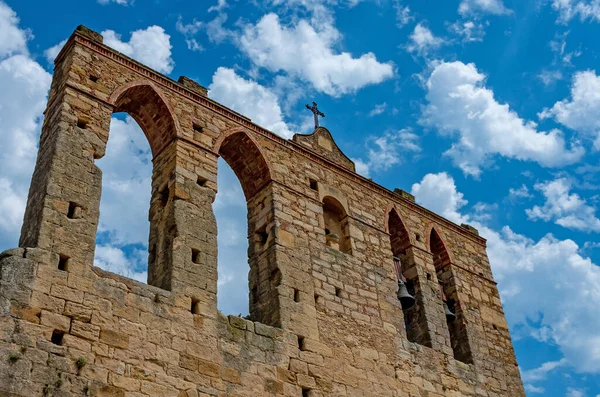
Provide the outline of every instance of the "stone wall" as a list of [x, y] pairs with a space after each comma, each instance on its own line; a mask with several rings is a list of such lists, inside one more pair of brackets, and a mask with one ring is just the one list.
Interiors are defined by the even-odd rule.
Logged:
[[[106, 396], [131, 397], [154, 396], [396, 396], [400, 397], [525, 396], [498, 292], [485, 251], [485, 241], [470, 228], [458, 226], [415, 204], [408, 195], [396, 194], [354, 173], [354, 165], [339, 149], [326, 128], [288, 142], [206, 97], [206, 90], [184, 77], [175, 82], [103, 45], [101, 36], [80, 26], [58, 56], [19, 247], [0, 254], [0, 396]], [[152, 148], [154, 166], [150, 207], [149, 286], [93, 267], [102, 173], [94, 162], [104, 155], [112, 112], [127, 112], [140, 124]], [[217, 189], [217, 158], [224, 157], [239, 178], [248, 204], [250, 319], [222, 315], [217, 309], [217, 230], [212, 205]], [[340, 214], [346, 247], [341, 252], [325, 233], [324, 202], [335, 202]], [[398, 300], [393, 255], [401, 257], [404, 275], [417, 297], [415, 308], [403, 310]], [[444, 293], [454, 302], [456, 322], [447, 324], [438, 282], [444, 282]]]

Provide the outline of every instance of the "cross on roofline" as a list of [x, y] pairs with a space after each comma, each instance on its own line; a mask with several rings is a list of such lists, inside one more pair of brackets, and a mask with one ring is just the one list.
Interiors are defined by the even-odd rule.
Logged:
[[325, 117], [325, 113], [324, 115], [319, 109], [318, 110], [317, 103], [313, 101], [311, 107], [307, 104], [305, 105], [307, 109], [311, 110], [314, 116], [315, 128], [315, 129], [319, 127], [319, 121], [318, 117], [321, 116], [321, 117]]

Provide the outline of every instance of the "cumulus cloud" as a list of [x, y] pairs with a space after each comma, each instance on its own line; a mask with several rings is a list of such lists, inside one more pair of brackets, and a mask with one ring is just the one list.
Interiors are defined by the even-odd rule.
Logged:
[[593, 146], [596, 150], [600, 149], [600, 76], [597, 76], [595, 71], [580, 71], [574, 75], [571, 90], [571, 97], [555, 103], [553, 107], [549, 109], [544, 109], [539, 115], [541, 119], [553, 118], [558, 122], [569, 128], [592, 137], [595, 141]]
[[254, 81], [245, 79], [237, 74], [234, 70], [228, 68], [220, 67], [215, 73], [211, 84], [209, 87], [209, 93], [210, 97], [253, 119], [254, 122], [286, 138], [290, 138], [293, 134], [284, 120], [277, 96], [273, 92]]
[[0, 57], [4, 57], [19, 53], [20, 54], [27, 54], [27, 41], [33, 36], [30, 30], [19, 28], [19, 19], [16, 14], [8, 5], [1, 1], [0, 2]]
[[425, 56], [441, 47], [445, 43], [444, 39], [434, 36], [430, 29], [425, 26], [421, 23], [420, 23], [415, 26], [412, 34], [409, 36], [410, 40], [406, 47], [409, 52], [414, 52], [421, 56]]
[[0, 88], [0, 120], [2, 124], [0, 131], [0, 192], [0, 206], [3, 210], [0, 214], [0, 251], [17, 245], [21, 225], [31, 177], [35, 162], [43, 111], [46, 105], [47, 95], [52, 77], [36, 62], [29, 57], [26, 41], [32, 37], [30, 32], [18, 26], [19, 20], [13, 10], [0, 0]]
[[120, 246], [135, 244], [147, 246], [149, 233], [148, 215], [151, 192], [152, 157], [149, 145], [144, 134], [138, 125], [131, 117], [127, 116], [124, 120], [113, 118], [111, 122], [109, 137], [105, 156], [95, 162], [103, 171], [102, 192], [100, 207], [101, 214], [98, 231], [104, 234], [112, 244]]
[[562, 23], [567, 23], [572, 19], [578, 17], [582, 22], [589, 20], [597, 22], [600, 22], [600, 0], [552, 0], [552, 8], [559, 13], [559, 17], [558, 21]]
[[373, 136], [368, 138], [365, 145], [366, 151], [366, 158], [353, 159], [358, 173], [364, 176], [368, 176], [373, 172], [385, 171], [398, 164], [402, 163], [408, 155], [418, 153], [421, 151], [419, 136], [415, 134], [409, 129], [405, 129], [398, 131], [389, 131], [381, 136]]
[[472, 14], [480, 14], [503, 15], [509, 14], [513, 12], [505, 7], [502, 0], [462, 0], [459, 6], [458, 10], [461, 15]]
[[128, 254], [123, 250], [117, 247], [109, 245], [97, 245], [95, 253], [94, 265], [111, 272], [145, 283], [147, 283], [148, 276], [147, 267], [147, 250], [137, 250], [130, 254]]
[[174, 62], [171, 57], [171, 52], [172, 46], [170, 42], [170, 37], [162, 27], [154, 25], [142, 30], [137, 30], [131, 33], [130, 41], [126, 42], [122, 41], [120, 35], [110, 29], [102, 32], [105, 44], [142, 63], [162, 73], [170, 73], [174, 67]]
[[423, 108], [422, 124], [437, 128], [440, 133], [459, 138], [445, 154], [451, 157], [455, 165], [461, 168], [465, 174], [477, 177], [481, 174], [481, 167], [495, 155], [522, 160], [535, 161], [546, 167], [557, 167], [576, 162], [583, 156], [584, 150], [578, 145], [567, 148], [562, 132], [556, 129], [548, 132], [538, 131], [535, 123], [524, 120], [506, 104], [501, 104], [495, 99], [493, 91], [485, 86], [485, 75], [479, 72], [474, 64], [465, 64], [459, 61], [438, 63], [426, 83], [428, 104]]
[[55, 59], [58, 55], [64, 46], [67, 42], [67, 38], [56, 44], [56, 45], [49, 48], [44, 51], [44, 55], [49, 64], [53, 64]]
[[366, 53], [357, 58], [346, 52], [337, 53], [333, 48], [341, 40], [341, 35], [334, 26], [328, 23], [320, 26], [318, 31], [304, 18], [293, 25], [287, 26], [281, 24], [278, 16], [272, 12], [261, 18], [256, 25], [248, 24], [244, 28], [238, 43], [241, 49], [256, 66], [268, 69], [272, 72], [284, 72], [309, 83], [317, 90], [333, 96], [354, 92], [367, 85], [379, 83], [392, 77], [394, 73], [392, 63], [379, 63], [373, 53]]
[[589, 232], [600, 232], [600, 219], [596, 218], [595, 208], [587, 204], [585, 200], [575, 193], [569, 193], [573, 183], [566, 178], [560, 178], [555, 180], [536, 184], [535, 189], [543, 193], [546, 201], [543, 206], [535, 206], [525, 211], [530, 220], [536, 220], [553, 221], [557, 224], [567, 228]]
[[600, 373], [600, 318], [597, 314], [597, 309], [600, 305], [600, 268], [588, 258], [581, 256], [579, 246], [572, 240], [560, 240], [549, 234], [536, 241], [512, 231], [508, 226], [496, 231], [460, 212], [460, 208], [466, 205], [464, 197], [456, 188], [452, 176], [443, 173], [426, 175], [421, 182], [414, 185], [412, 190], [417, 202], [457, 223], [466, 222], [474, 226], [487, 241], [489, 259], [502, 297], [506, 315], [511, 328], [528, 331], [532, 338], [557, 345], [564, 355], [565, 364], [583, 372]]

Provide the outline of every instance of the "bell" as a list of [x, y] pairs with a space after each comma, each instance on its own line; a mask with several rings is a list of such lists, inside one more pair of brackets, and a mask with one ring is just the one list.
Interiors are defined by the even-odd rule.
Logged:
[[447, 322], [450, 323], [456, 320], [456, 316], [450, 309], [446, 301], [443, 301], [443, 305], [446, 318]]
[[415, 302], [415, 298], [409, 293], [405, 283], [401, 280], [399, 280], [398, 283], [398, 288], [397, 297], [400, 301], [403, 309], [408, 309], [414, 306]]

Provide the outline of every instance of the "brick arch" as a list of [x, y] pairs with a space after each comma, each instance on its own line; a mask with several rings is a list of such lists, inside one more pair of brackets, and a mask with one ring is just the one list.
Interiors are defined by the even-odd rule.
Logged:
[[168, 101], [159, 88], [149, 81], [134, 81], [121, 86], [114, 91], [109, 98], [109, 103], [114, 106], [113, 113], [123, 112], [128, 113], [140, 126], [148, 141], [154, 157], [159, 154], [164, 147], [176, 136], [181, 135], [179, 123]]
[[222, 133], [217, 140], [213, 148], [214, 152], [219, 154], [229, 165], [237, 176], [239, 180], [247, 200], [252, 198], [265, 186], [272, 180], [270, 163], [264, 153], [260, 146], [252, 136], [242, 128], [235, 128]]
[[433, 254], [434, 263], [436, 270], [439, 270], [445, 266], [454, 263], [453, 259], [452, 254], [448, 248], [439, 230], [438, 226], [432, 224], [427, 228], [426, 241], [426, 245], [429, 250], [429, 252]]
[[386, 230], [390, 235], [391, 246], [393, 254], [397, 257], [412, 244], [409, 231], [396, 208], [392, 206], [387, 212], [386, 221]]

